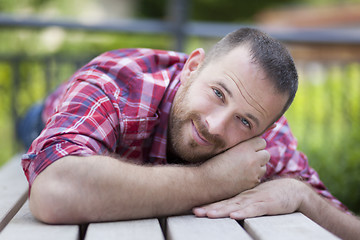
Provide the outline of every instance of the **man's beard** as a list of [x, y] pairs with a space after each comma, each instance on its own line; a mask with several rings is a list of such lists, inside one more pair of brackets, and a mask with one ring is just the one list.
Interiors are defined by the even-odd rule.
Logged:
[[[189, 100], [189, 89], [193, 81], [189, 81], [187, 85], [183, 86], [182, 91], [177, 92], [178, 96], [174, 100], [170, 115], [168, 134], [168, 151], [183, 160], [190, 163], [196, 163], [206, 161], [225, 149], [225, 141], [218, 136], [209, 133], [207, 128], [198, 113], [186, 111], [191, 104]], [[212, 145], [208, 146], [201, 146], [193, 139], [188, 142], [184, 142], [184, 135], [185, 127], [191, 124], [195, 124], [194, 125], [201, 136]]]

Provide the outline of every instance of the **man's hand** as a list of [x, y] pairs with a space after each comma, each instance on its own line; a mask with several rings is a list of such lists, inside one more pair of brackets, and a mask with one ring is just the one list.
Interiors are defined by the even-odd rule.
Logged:
[[221, 197], [223, 200], [225, 196], [230, 197], [238, 193], [253, 187], [260, 183], [260, 180], [266, 171], [266, 164], [270, 158], [270, 154], [265, 150], [266, 144], [265, 140], [259, 137], [257, 137], [241, 143], [214, 157], [204, 163], [200, 167], [202, 170], [204, 178], [209, 184], [208, 190], [219, 193], [219, 190], [224, 190]]
[[295, 179], [287, 178], [279, 179], [265, 182], [250, 190], [245, 191], [229, 199], [193, 209], [193, 213], [199, 217], [208, 217], [212, 218], [229, 217], [237, 220], [241, 220], [247, 218], [265, 215], [274, 215], [291, 213], [295, 211], [301, 212], [312, 220], [336, 235], [343, 239], [358, 239], [360, 232], [360, 219], [355, 216], [344, 212], [331, 205], [328, 201], [315, 192], [310, 186], [305, 183]]
[[291, 213], [299, 209], [302, 203], [302, 198], [306, 185], [300, 181], [289, 178], [283, 178], [262, 183], [254, 188], [243, 192], [229, 199], [218, 202], [193, 209], [194, 214], [199, 217], [208, 217], [213, 218], [230, 217], [239, 220], [246, 218], [267, 215], [271, 215]]

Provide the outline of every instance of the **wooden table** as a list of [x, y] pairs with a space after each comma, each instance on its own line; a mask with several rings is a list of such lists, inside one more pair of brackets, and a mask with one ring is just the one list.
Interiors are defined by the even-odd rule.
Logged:
[[223, 240], [238, 239], [259, 239], [263, 240], [272, 239], [328, 239], [339, 239], [300, 213], [296, 213], [284, 215], [259, 217], [246, 219], [240, 222], [227, 218], [218, 219], [198, 218], [192, 215], [177, 216], [158, 219], [158, 218], [129, 221], [123, 221], [103, 223], [94, 223], [83, 225], [48, 225], [37, 221], [30, 213], [27, 198], [27, 183], [20, 164], [20, 156], [19, 154], [0, 169], [0, 240], [23, 239], [46, 239], [58, 239], [65, 240], [70, 239], [75, 240], [80, 239], [91, 240], [104, 239], [108, 240], [117, 239], [128, 239], [135, 240], [139, 239], [154, 240], [199, 240], [203, 239], [212, 240], [219, 239]]

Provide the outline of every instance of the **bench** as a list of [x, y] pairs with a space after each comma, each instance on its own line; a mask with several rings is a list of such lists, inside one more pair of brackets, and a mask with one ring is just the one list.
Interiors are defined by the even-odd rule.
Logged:
[[68, 240], [83, 239], [87, 240], [104, 239], [110, 240], [115, 239], [128, 239], [135, 240], [139, 239], [154, 240], [195, 240], [203, 239], [212, 240], [219, 239], [223, 240], [238, 239], [259, 239], [263, 240], [272, 239], [324, 239], [329, 240], [338, 238], [302, 214], [298, 213], [274, 216], [268, 216], [246, 219], [240, 222], [227, 218], [216, 219], [198, 218], [192, 215], [174, 216], [173, 217], [111, 222], [76, 225], [50, 225], [44, 224], [36, 220], [31, 214], [29, 208], [27, 199], [28, 195], [28, 186], [20, 164], [20, 155], [17, 155], [0, 169], [0, 240], [23, 239], [55, 239]]

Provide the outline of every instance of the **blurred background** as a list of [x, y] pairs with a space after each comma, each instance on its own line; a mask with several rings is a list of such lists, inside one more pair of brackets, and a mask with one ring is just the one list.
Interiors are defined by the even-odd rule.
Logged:
[[298, 93], [294, 103], [286, 114], [294, 134], [298, 138], [299, 149], [306, 154], [312, 167], [319, 173], [322, 180], [334, 195], [356, 213], [360, 215], [360, 16], [360, 0], [258, 0], [248, 1], [226, 0], [20, 0], [0, 0], [0, 133], [0, 166], [17, 153], [25, 151], [17, 141], [14, 129], [18, 120], [30, 105], [41, 100], [60, 83], [70, 77], [74, 71], [95, 56], [105, 51], [118, 48], [141, 47], [183, 51], [189, 53], [196, 47], [208, 48], [223, 35], [242, 26], [250, 26], [257, 27], [283, 42], [293, 54], [300, 76], [300, 84]]

